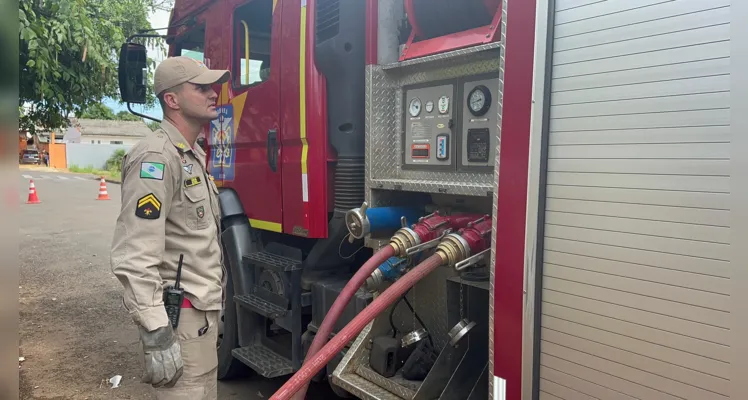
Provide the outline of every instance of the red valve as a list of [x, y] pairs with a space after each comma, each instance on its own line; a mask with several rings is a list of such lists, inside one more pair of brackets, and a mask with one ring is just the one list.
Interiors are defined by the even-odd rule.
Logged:
[[479, 218], [479, 215], [473, 214], [459, 214], [447, 216], [440, 215], [438, 211], [433, 214], [420, 218], [418, 222], [413, 224], [411, 228], [402, 228], [397, 232], [393, 236], [390, 243], [396, 250], [396, 254], [401, 257], [405, 257], [408, 248], [440, 238], [448, 229], [457, 230], [467, 227], [469, 223]]
[[479, 219], [468, 223], [466, 228], [460, 229], [458, 233], [467, 242], [471, 252], [471, 254], [476, 254], [490, 247], [491, 243], [492, 221], [487, 214]]

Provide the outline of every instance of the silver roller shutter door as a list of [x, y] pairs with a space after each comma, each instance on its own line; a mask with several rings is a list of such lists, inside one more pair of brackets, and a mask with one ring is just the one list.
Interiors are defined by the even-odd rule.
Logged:
[[730, 263], [729, 161], [730, 157], [730, 1], [724, 0], [555, 0], [554, 9], [550, 112], [545, 200], [540, 336], [539, 398], [544, 400], [625, 399], [658, 400], [688, 400], [726, 399], [729, 395]]

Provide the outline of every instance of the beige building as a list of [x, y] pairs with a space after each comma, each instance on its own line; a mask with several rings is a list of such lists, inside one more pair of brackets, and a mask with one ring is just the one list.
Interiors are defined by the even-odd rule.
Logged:
[[107, 144], [132, 146], [152, 131], [143, 121], [100, 120], [94, 119], [72, 119], [72, 126], [68, 128], [63, 137], [64, 143], [99, 144]]

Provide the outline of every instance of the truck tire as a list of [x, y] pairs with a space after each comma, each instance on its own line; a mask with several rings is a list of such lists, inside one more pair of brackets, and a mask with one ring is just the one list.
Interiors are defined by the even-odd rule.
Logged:
[[233, 271], [237, 271], [241, 266], [235, 263], [240, 263], [244, 252], [256, 250], [256, 241], [246, 241], [247, 237], [251, 237], [251, 228], [245, 218], [238, 216], [231, 216], [223, 220], [222, 245], [223, 256], [227, 277], [224, 309], [222, 311], [219, 326], [219, 336], [217, 344], [218, 368], [217, 375], [219, 380], [225, 380], [253, 375], [253, 371], [240, 361], [233, 357], [232, 350], [240, 346], [237, 318], [237, 307], [234, 301], [235, 285]]
[[226, 272], [227, 273], [226, 298], [219, 324], [219, 335], [217, 345], [218, 367], [217, 375], [219, 380], [225, 380], [248, 374], [251, 370], [245, 366], [242, 362], [233, 357], [232, 350], [239, 347], [236, 307], [233, 297], [234, 296], [233, 281], [231, 275], [231, 269], [227, 267]]

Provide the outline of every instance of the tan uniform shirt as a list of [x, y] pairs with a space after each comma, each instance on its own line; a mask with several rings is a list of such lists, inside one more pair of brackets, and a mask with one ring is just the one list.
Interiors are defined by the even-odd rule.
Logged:
[[198, 145], [193, 150], [178, 130], [165, 119], [160, 129], [134, 146], [123, 159], [121, 197], [121, 211], [116, 223], [111, 254], [112, 270], [124, 287], [124, 305], [135, 322], [149, 330], [168, 325], [168, 320], [163, 304], [163, 288], [174, 284], [180, 254], [184, 254], [180, 285], [195, 308], [202, 310], [220, 310], [222, 303], [223, 262], [219, 240], [220, 212], [218, 204], [218, 189], [205, 168], [205, 153]]

